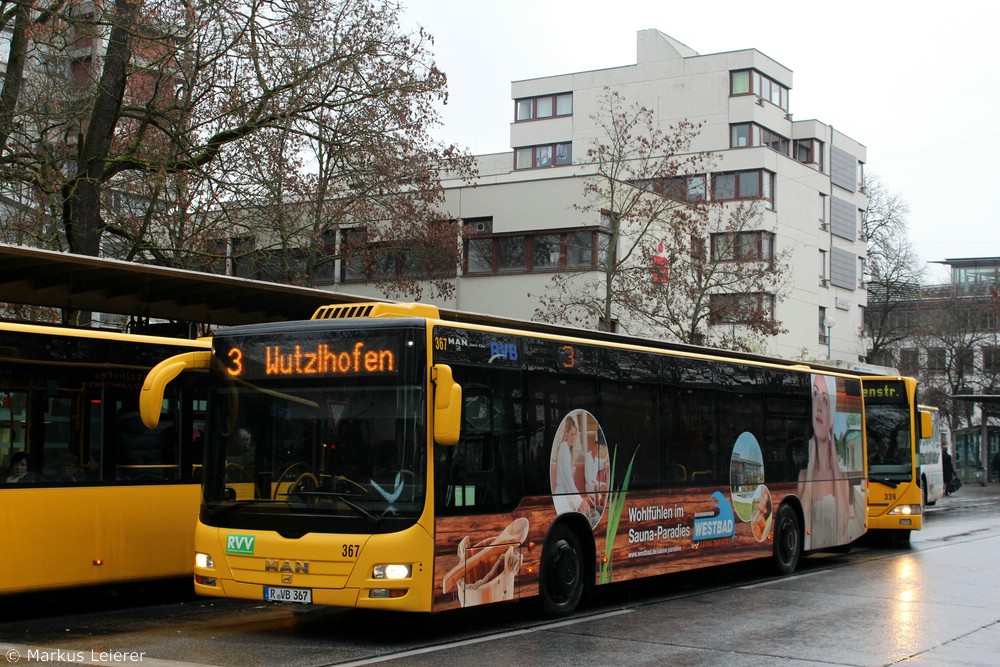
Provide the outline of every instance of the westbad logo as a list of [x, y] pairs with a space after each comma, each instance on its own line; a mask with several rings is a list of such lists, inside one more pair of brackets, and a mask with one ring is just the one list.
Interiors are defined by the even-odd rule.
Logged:
[[254, 551], [255, 536], [231, 534], [227, 535], [226, 554], [253, 555]]

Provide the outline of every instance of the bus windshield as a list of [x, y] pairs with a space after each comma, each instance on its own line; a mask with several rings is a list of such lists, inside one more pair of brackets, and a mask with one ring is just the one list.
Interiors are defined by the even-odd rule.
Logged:
[[413, 523], [423, 510], [425, 494], [425, 395], [418, 368], [423, 368], [416, 332], [378, 332], [338, 329], [328, 323], [319, 331], [302, 333], [292, 340], [261, 335], [222, 335], [215, 338], [213, 378], [206, 451], [202, 520], [209, 525], [277, 530], [281, 533], [358, 531], [357, 521], [366, 522], [365, 532], [379, 532], [383, 523], [398, 531], [401, 521]]
[[913, 481], [913, 471], [914, 467], [910, 420], [911, 411], [908, 404], [902, 382], [888, 381], [886, 385], [886, 393], [879, 395], [868, 392], [866, 387], [865, 404], [869, 462], [869, 478], [873, 481], [883, 482], [889, 484]]

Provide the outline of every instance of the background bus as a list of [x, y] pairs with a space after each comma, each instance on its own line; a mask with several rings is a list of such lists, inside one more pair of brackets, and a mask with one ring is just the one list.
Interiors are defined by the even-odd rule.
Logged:
[[889, 532], [897, 540], [908, 541], [912, 531], [922, 528], [923, 499], [920, 481], [920, 459], [918, 445], [920, 438], [931, 433], [930, 413], [917, 411], [916, 392], [916, 379], [905, 377], [863, 376], [867, 448], [869, 453], [868, 470], [869, 487], [868, 522], [869, 531]]
[[23, 593], [71, 587], [185, 576], [192, 572], [193, 528], [200, 493], [195, 474], [200, 465], [200, 452], [195, 451], [194, 434], [204, 427], [204, 401], [182, 381], [173, 385], [156, 410], [163, 413], [157, 430], [147, 431], [138, 418], [138, 395], [145, 375], [158, 361], [185, 351], [209, 349], [206, 342], [0, 322], [0, 534], [4, 534], [0, 594]]
[[[840, 548], [865, 532], [866, 493], [861, 384], [857, 377], [812, 371], [799, 364], [600, 334], [524, 323], [518, 328], [441, 319], [437, 308], [412, 304], [363, 304], [320, 310], [312, 321], [233, 327], [216, 332], [212, 353], [187, 359], [192, 367], [212, 367], [203, 498], [196, 538], [195, 590], [204, 595], [415, 611], [437, 611], [538, 595], [549, 614], [570, 613], [589, 586], [758, 558], [772, 558], [779, 572], [793, 571], [803, 551]], [[170, 360], [148, 376], [143, 404], [159, 405], [158, 392], [178, 369]], [[154, 425], [158, 410], [143, 411]]]
[[943, 423], [939, 409], [933, 406], [921, 405], [919, 410], [929, 412], [931, 419], [931, 432], [930, 437], [921, 438], [919, 449], [920, 473], [920, 482], [923, 493], [923, 505], [934, 505], [945, 493], [945, 487], [942, 462], [942, 447], [949, 443], [947, 426]]

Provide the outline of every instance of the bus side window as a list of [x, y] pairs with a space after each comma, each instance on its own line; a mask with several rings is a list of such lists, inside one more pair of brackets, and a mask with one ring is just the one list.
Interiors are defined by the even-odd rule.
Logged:
[[122, 481], [157, 481], [165, 479], [163, 464], [163, 446], [160, 429], [150, 430], [141, 421], [137, 407], [127, 403], [120, 408], [115, 424], [117, 451], [117, 465], [116, 479]]

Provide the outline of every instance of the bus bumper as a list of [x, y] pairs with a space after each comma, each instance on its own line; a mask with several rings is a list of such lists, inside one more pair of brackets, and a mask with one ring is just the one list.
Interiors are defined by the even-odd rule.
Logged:
[[923, 517], [922, 512], [918, 509], [916, 513], [911, 513], [907, 514], [901, 513], [886, 514], [878, 516], [869, 516], [868, 521], [868, 530], [921, 530]]

